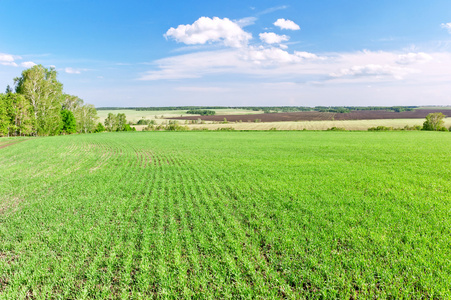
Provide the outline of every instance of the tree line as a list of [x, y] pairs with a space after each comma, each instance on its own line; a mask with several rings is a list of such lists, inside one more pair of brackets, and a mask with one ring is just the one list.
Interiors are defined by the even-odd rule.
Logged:
[[57, 80], [57, 71], [53, 68], [46, 68], [41, 65], [36, 65], [31, 68], [24, 70], [20, 77], [14, 78], [14, 90], [8, 85], [5, 93], [0, 95], [0, 136], [45, 136], [63, 134], [96, 132], [97, 111], [94, 106], [90, 104], [85, 104], [82, 99], [76, 96], [65, 94], [63, 91], [63, 84]]

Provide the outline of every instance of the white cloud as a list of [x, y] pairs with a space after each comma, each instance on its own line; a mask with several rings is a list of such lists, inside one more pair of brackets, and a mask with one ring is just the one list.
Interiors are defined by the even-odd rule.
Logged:
[[14, 62], [14, 60], [15, 60], [13, 55], [2, 53], [0, 53], [0, 62]]
[[170, 28], [164, 36], [175, 39], [176, 41], [190, 45], [197, 44], [203, 44], [213, 42], [222, 42], [226, 46], [238, 48], [247, 45], [252, 36], [250, 33], [246, 32], [236, 23], [227, 18], [222, 19], [217, 17], [212, 18], [206, 17], [201, 17], [191, 25], [180, 25], [176, 28]]
[[447, 23], [442, 23], [441, 26], [442, 28], [447, 29], [450, 34], [451, 32], [451, 22]]
[[324, 58], [318, 56], [312, 53], [296, 51], [292, 54], [282, 49], [274, 47], [267, 48], [261, 47], [256, 48], [251, 46], [244, 55], [245, 59], [253, 62], [257, 64], [268, 65], [280, 64], [287, 63], [300, 63], [306, 60], [320, 60]]
[[26, 68], [30, 68], [36, 65], [36, 63], [29, 61], [25, 61], [27, 62], [23, 62], [19, 65]]
[[282, 42], [287, 41], [289, 40], [289, 36], [283, 35], [278, 35], [272, 32], [265, 32], [259, 34], [260, 40], [268, 44], [279, 44]]
[[330, 77], [345, 77], [343, 76], [352, 77], [363, 77], [367, 76], [376, 77], [391, 76], [397, 79], [402, 79], [407, 74], [415, 72], [415, 70], [411, 69], [397, 67], [388, 65], [367, 64], [369, 65], [365, 65], [359, 66], [360, 65], [353, 66], [349, 68], [343, 68], [338, 72], [334, 73], [330, 73]]
[[64, 73], [65, 72], [69, 74], [80, 74], [81, 72], [81, 70], [72, 68], [70, 67], [68, 67], [64, 69]]
[[17, 67], [18, 66], [16, 62], [15, 61], [16, 58], [19, 58], [20, 60], [20, 57], [8, 54], [2, 53], [0, 53], [0, 65], [11, 66]]
[[432, 60], [432, 58], [430, 55], [423, 52], [420, 52], [416, 53], [411, 53], [400, 55], [399, 54], [398, 59], [396, 62], [399, 64], [405, 65], [417, 63], [425, 63]]
[[273, 24], [278, 27], [282, 29], [291, 30], [300, 30], [300, 28], [297, 24], [290, 20], [287, 20], [282, 18], [280, 19], [279, 19], [274, 23]]

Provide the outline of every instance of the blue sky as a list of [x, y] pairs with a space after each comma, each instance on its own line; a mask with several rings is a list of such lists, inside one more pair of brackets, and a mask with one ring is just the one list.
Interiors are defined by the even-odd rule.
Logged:
[[37, 64], [56, 68], [67, 93], [73, 94], [96, 106], [249, 105], [447, 105], [451, 104], [451, 1], [404, 1], [353, 1], [349, 0], [321, 1], [162, 1], [0, 0], [0, 89], [4, 89], [27, 67]]

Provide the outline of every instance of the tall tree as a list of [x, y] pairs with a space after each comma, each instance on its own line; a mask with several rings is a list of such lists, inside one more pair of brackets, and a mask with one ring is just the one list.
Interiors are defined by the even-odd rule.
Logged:
[[76, 110], [83, 105], [84, 101], [77, 96], [76, 96], [65, 94], [63, 94], [62, 97], [62, 109], [66, 109], [74, 113], [75, 113]]
[[118, 113], [116, 118], [117, 120], [117, 131], [125, 131], [125, 128], [127, 123], [125, 114], [121, 113]]
[[73, 113], [70, 111], [66, 109], [63, 109], [61, 112], [63, 126], [62, 124], [62, 133], [67, 133], [69, 134], [76, 133], [77, 129], [77, 126], [75, 118]]
[[98, 119], [97, 115], [97, 111], [94, 106], [95, 105], [90, 104], [86, 104], [77, 108], [76, 110], [77, 128], [78, 132], [85, 133], [94, 132], [96, 124], [97, 119]]
[[41, 135], [51, 135], [59, 133], [61, 126], [61, 114], [60, 114], [62, 98], [62, 93], [63, 85], [57, 79], [57, 71], [53, 68], [47, 69], [41, 65], [37, 65], [22, 72], [22, 76], [14, 79], [16, 87], [16, 92], [25, 96], [32, 106], [35, 120], [37, 125], [35, 133]]
[[426, 120], [423, 124], [423, 130], [438, 131], [444, 131], [447, 129], [444, 127], [444, 123], [443, 119], [445, 118], [445, 114], [444, 116], [443, 113], [439, 112], [440, 113], [431, 113], [426, 116]]
[[117, 129], [117, 116], [112, 113], [109, 113], [107, 117], [104, 122], [105, 126], [107, 131], [116, 131]]
[[9, 134], [14, 136], [19, 135], [19, 136], [26, 135], [30, 135], [35, 127], [35, 121], [32, 116], [33, 112], [31, 106], [25, 97], [22, 95], [10, 92], [6, 95], [9, 100], [9, 108], [8, 113], [11, 121], [10, 123]]
[[7, 136], [9, 132], [10, 120], [8, 113], [8, 108], [9, 104], [8, 102], [7, 95], [1, 94], [0, 95], [0, 136]]

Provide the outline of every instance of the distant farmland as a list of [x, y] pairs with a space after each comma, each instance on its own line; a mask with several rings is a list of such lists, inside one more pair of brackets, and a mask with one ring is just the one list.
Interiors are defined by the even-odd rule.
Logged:
[[280, 113], [267, 113], [255, 115], [225, 115], [203, 116], [192, 116], [174, 117], [170, 119], [187, 120], [195, 120], [200, 119], [206, 121], [223, 121], [225, 117], [228, 122], [255, 122], [256, 120], [260, 122], [276, 122], [299, 121], [330, 121], [353, 120], [366, 120], [389, 119], [421, 119], [426, 117], [429, 113], [442, 112], [446, 117], [451, 117], [451, 110], [438, 108], [436, 109], [418, 109], [410, 111], [397, 112], [377, 110], [366, 110], [352, 111], [348, 113], [337, 113], [312, 111], [302, 112]]
[[93, 134], [24, 139], [0, 138], [0, 298], [6, 299], [349, 299], [451, 299], [451, 172], [450, 165], [451, 134], [446, 132], [343, 132], [146, 132]]

